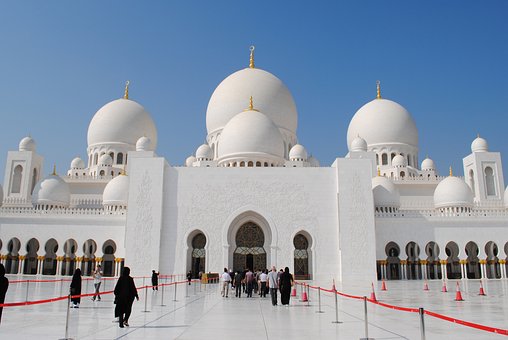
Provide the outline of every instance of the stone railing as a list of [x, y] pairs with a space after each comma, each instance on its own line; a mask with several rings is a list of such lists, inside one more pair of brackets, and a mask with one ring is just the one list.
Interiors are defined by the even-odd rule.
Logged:
[[7, 216], [11, 216], [15, 215], [18, 216], [22, 215], [31, 216], [40, 216], [44, 215], [51, 216], [69, 216], [74, 215], [89, 216], [112, 215], [126, 215], [128, 209], [121, 208], [113, 211], [109, 210], [107, 211], [103, 209], [79, 208], [56, 208], [45, 210], [47, 209], [36, 209], [32, 207], [0, 207], [0, 215]]

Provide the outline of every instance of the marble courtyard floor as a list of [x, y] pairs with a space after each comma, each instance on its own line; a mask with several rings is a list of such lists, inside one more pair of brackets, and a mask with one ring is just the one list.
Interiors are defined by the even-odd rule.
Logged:
[[[129, 327], [119, 328], [113, 317], [114, 306], [112, 294], [102, 296], [102, 301], [94, 302], [88, 297], [82, 299], [80, 309], [69, 309], [68, 337], [75, 339], [213, 339], [237, 338], [243, 340], [252, 339], [359, 339], [365, 336], [363, 300], [339, 297], [338, 323], [333, 323], [336, 317], [334, 296], [330, 293], [322, 292], [321, 297], [323, 313], [316, 313], [319, 309], [317, 291], [311, 289], [308, 303], [300, 302], [299, 298], [292, 298], [290, 307], [272, 306], [269, 298], [235, 298], [231, 291], [228, 299], [221, 297], [218, 284], [189, 286], [181, 284], [177, 286], [175, 302], [174, 285], [166, 287], [163, 295], [160, 287], [158, 293], [148, 289], [145, 309], [145, 290], [139, 290], [140, 301], [135, 301]], [[378, 300], [393, 305], [408, 307], [422, 307], [431, 311], [455, 318], [497, 328], [508, 329], [508, 280], [484, 280], [487, 296], [478, 296], [479, 281], [461, 281], [463, 302], [455, 301], [455, 281], [448, 280], [449, 293], [441, 293], [441, 281], [429, 281], [429, 291], [423, 291], [423, 281], [387, 281], [388, 291], [381, 291], [381, 282], [375, 283]], [[4, 308], [0, 332], [0, 339], [62, 339], [65, 335], [67, 300], [41, 304]], [[378, 339], [421, 339], [419, 314], [395, 310], [368, 303], [369, 338]], [[426, 339], [496, 339], [504, 336], [425, 316]], [[40, 300], [65, 295], [70, 282], [30, 283], [28, 289], [26, 283], [11, 283], [5, 302], [25, 301], [28, 293], [28, 301]], [[90, 282], [83, 282], [83, 293], [92, 293], [94, 285]], [[37, 279], [33, 276], [9, 276], [9, 280]], [[111, 290], [116, 280], [106, 281], [105, 291]], [[337, 287], [346, 293], [359, 289], [354, 287]], [[136, 286], [143, 286], [139, 278]], [[298, 296], [302, 291], [298, 287]], [[370, 296], [370, 290], [364, 293]]]

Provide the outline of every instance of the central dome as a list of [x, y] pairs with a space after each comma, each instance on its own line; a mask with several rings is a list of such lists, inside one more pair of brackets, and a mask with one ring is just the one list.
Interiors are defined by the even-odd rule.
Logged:
[[418, 147], [418, 132], [414, 121], [411, 115], [406, 109], [396, 102], [386, 99], [378, 98], [366, 104], [359, 109], [351, 120], [347, 133], [347, 138], [348, 146], [351, 146], [352, 141], [358, 136], [364, 138], [369, 146], [388, 144], [406, 144], [414, 147]]
[[97, 111], [89, 125], [88, 132], [88, 147], [100, 144], [125, 143], [134, 147], [140, 137], [145, 136], [150, 139], [153, 148], [155, 148], [157, 141], [157, 133], [155, 125], [150, 115], [141, 105], [134, 101], [122, 98], [111, 102], [105, 105]]
[[206, 123], [208, 134], [221, 129], [235, 116], [245, 108], [245, 98], [252, 96], [256, 99], [256, 107], [273, 121], [277, 127], [296, 133], [298, 116], [295, 104], [293, 98], [288, 89], [282, 82], [282, 81], [269, 72], [255, 68], [246, 68], [232, 74], [222, 81], [215, 90], [210, 99], [207, 110], [206, 117]]

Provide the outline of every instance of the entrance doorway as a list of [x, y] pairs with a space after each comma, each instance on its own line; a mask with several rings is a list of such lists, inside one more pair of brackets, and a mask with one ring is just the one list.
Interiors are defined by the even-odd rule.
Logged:
[[253, 270], [266, 268], [266, 252], [264, 248], [265, 237], [261, 228], [255, 222], [246, 222], [239, 228], [235, 238], [236, 242], [236, 248], [233, 255], [233, 271], [242, 271], [247, 268]]

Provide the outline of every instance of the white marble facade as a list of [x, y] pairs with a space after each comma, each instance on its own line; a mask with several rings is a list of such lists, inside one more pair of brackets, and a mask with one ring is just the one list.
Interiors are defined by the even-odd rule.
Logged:
[[464, 158], [464, 177], [439, 176], [431, 158], [418, 163], [418, 131], [410, 113], [398, 103], [382, 98], [379, 85], [376, 98], [361, 107], [352, 119], [348, 131], [348, 154], [338, 158], [330, 165], [321, 165], [297, 140], [298, 112], [288, 88], [274, 74], [255, 68], [252, 53], [250, 66], [225, 78], [212, 94], [206, 114], [207, 143], [197, 147], [196, 153], [185, 160], [185, 166], [174, 166], [157, 154], [157, 130], [149, 113], [139, 104], [129, 98], [128, 84], [123, 98], [112, 101], [99, 109], [91, 121], [88, 133], [87, 160], [73, 159], [66, 175], [41, 175], [44, 158], [37, 153], [35, 139], [24, 137], [18, 149], [8, 153], [0, 211], [0, 259], [10, 273], [70, 275], [75, 267], [82, 267], [87, 275], [100, 262], [108, 275], [117, 275], [124, 264], [130, 266], [134, 275], [147, 275], [153, 268], [165, 273], [220, 272], [224, 266], [236, 270], [288, 266], [298, 277], [324, 281], [336, 280], [365, 283], [381, 279], [505, 278], [508, 251], [508, 217], [500, 153], [489, 151], [487, 141], [479, 136], [471, 144], [472, 153]]

